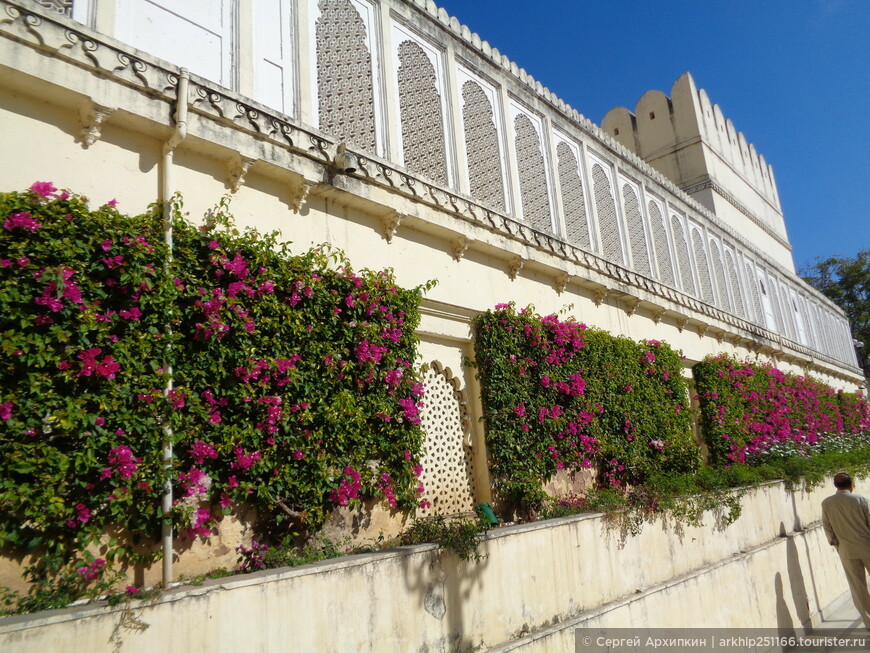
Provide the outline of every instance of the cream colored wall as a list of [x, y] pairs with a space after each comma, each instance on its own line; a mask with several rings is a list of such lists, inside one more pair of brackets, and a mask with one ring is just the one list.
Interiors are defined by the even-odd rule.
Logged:
[[[724, 530], [716, 526], [715, 515], [706, 515], [703, 526], [679, 528], [660, 522], [645, 525], [639, 535], [622, 540], [618, 527], [601, 515], [589, 515], [506, 528], [490, 533], [482, 547], [488, 557], [479, 564], [460, 562], [428, 545], [344, 558], [297, 568], [257, 573], [169, 591], [152, 604], [127, 612], [121, 607], [84, 607], [0, 621], [0, 648], [21, 653], [62, 650], [71, 652], [100, 650], [117, 629], [124, 652], [189, 649], [216, 651], [281, 649], [290, 645], [294, 650], [398, 652], [499, 647], [510, 642], [529, 645], [521, 650], [573, 651], [573, 626], [636, 627], [708, 627], [777, 628], [787, 619], [797, 630], [847, 589], [839, 563], [818, 525], [821, 499], [831, 492], [826, 488], [792, 495], [776, 482], [754, 490], [742, 499], [743, 515]], [[149, 625], [145, 630], [125, 629], [136, 620]], [[531, 633], [542, 637], [536, 642], [522, 640]]]
[[[854, 364], [842, 365], [700, 303], [691, 297], [575, 249], [559, 251], [560, 239], [533, 233], [521, 223], [497, 216], [485, 220], [486, 210], [455, 196], [456, 208], [446, 205], [444, 192], [412, 178], [405, 184], [398, 169], [387, 183], [371, 161], [367, 172], [330, 178], [316, 147], [304, 148], [317, 137], [303, 126], [291, 124], [294, 145], [268, 133], [270, 114], [257, 107], [247, 114], [241, 98], [220, 96], [223, 91], [193, 78], [187, 138], [175, 151], [174, 188], [183, 192], [186, 209], [195, 221], [225, 193], [235, 191], [232, 207], [241, 224], [280, 230], [298, 251], [318, 242], [330, 242], [344, 249], [356, 267], [394, 266], [402, 285], [415, 285], [437, 277], [439, 284], [428, 297], [465, 310], [482, 311], [503, 300], [534, 305], [542, 314], [574, 305], [566, 314], [616, 333], [669, 340], [694, 361], [721, 349], [721, 341], [734, 340], [736, 349], [753, 350], [838, 379], [838, 385], [852, 389], [861, 381]], [[11, 137], [2, 144], [10, 154], [0, 159], [0, 170], [9, 188], [23, 188], [39, 178], [91, 195], [97, 203], [116, 197], [122, 210], [135, 213], [160, 196], [161, 147], [169, 139], [175, 74], [140, 53], [141, 67], [126, 63], [124, 46], [107, 41], [92, 48], [70, 47], [66, 32], [45, 19], [38, 27], [45, 45], [40, 54], [8, 38], [1, 38], [5, 93], [1, 102]], [[427, 5], [421, 13], [403, 3], [389, 2], [416, 29], [434, 36], [449, 22], [448, 61], [463, 53], [465, 65], [484, 70], [493, 66], [504, 100], [507, 89], [549, 116], [557, 126], [626, 176], [644, 179], [644, 192], [663, 196], [671, 209], [680, 211], [718, 235], [734, 240], [738, 250], [749, 247], [749, 239], [723, 233], [685, 197], [678, 194], [562, 102], [548, 108], [541, 100], [555, 97], [491, 48]], [[35, 38], [19, 19], [2, 27], [24, 43]], [[652, 92], [645, 101], [653, 111], [664, 112], [667, 97]], [[387, 105], [395, 104], [393, 85], [386, 83]], [[385, 227], [393, 215], [400, 223], [394, 234]], [[37, 142], [39, 156], [15, 156], [14, 152], [33, 152]], [[90, 147], [84, 148], [83, 135], [90, 124]], [[105, 118], [104, 124], [92, 124], [94, 111]], [[335, 144], [321, 140], [329, 157]], [[834, 310], [827, 300], [818, 300], [826, 311]], [[51, 56], [56, 47], [64, 59]]]

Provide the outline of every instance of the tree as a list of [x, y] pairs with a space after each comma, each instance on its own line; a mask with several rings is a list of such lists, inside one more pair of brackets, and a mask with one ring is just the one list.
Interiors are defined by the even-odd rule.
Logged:
[[844, 310], [850, 322], [854, 339], [863, 343], [859, 355], [865, 376], [870, 377], [870, 249], [859, 251], [855, 258], [838, 256], [832, 257], [801, 269], [800, 274], [804, 280], [829, 298]]

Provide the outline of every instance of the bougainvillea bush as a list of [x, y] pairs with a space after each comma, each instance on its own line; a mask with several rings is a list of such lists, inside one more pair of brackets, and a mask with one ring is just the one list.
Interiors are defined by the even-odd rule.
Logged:
[[[174, 486], [175, 504], [171, 517], [184, 537], [208, 536], [220, 515], [244, 503], [255, 505], [262, 522], [273, 525], [292, 515], [295, 524], [315, 529], [332, 509], [374, 498], [400, 509], [412, 509], [421, 500], [420, 469], [422, 386], [414, 369], [421, 288], [400, 289], [389, 271], [355, 273], [340, 254], [322, 247], [295, 257], [272, 236], [235, 231], [223, 205], [198, 229], [175, 214], [173, 256], [169, 262], [160, 212], [130, 218], [117, 212], [114, 201], [92, 210], [85, 199], [40, 181], [26, 191], [0, 195], [0, 547], [18, 554], [39, 551], [41, 561], [27, 572], [34, 577], [92, 568], [92, 548], [109, 529], [118, 526], [148, 542], [160, 531], [162, 485], [167, 478]], [[147, 547], [135, 554], [112, 539], [102, 555], [128, 563], [157, 555]], [[163, 446], [170, 440], [174, 451], [171, 468], [163, 470]]]
[[851, 435], [870, 429], [870, 407], [864, 398], [856, 394], [839, 392], [812, 378], [783, 372], [769, 365], [740, 361], [726, 354], [705, 359], [694, 367], [704, 434], [711, 458], [717, 464], [764, 460], [764, 453], [780, 443], [792, 443], [804, 448], [813, 448], [823, 435]]
[[680, 354], [659, 341], [635, 342], [552, 315], [541, 317], [530, 308], [517, 310], [513, 304], [501, 304], [477, 318], [475, 348], [478, 377], [481, 381], [491, 473], [501, 497], [531, 506], [542, 501], [542, 485], [558, 470], [596, 467], [604, 484], [616, 488], [642, 483], [645, 478], [658, 473], [694, 471], [700, 466], [700, 454], [692, 431]]

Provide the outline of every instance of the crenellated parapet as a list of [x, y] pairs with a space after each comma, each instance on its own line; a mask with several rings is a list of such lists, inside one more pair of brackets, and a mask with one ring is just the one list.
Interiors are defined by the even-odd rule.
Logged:
[[697, 88], [691, 74], [685, 73], [673, 84], [670, 97], [658, 90], [647, 91], [638, 100], [633, 111], [622, 107], [612, 108], [602, 121], [603, 130], [661, 173], [728, 224], [762, 242], [769, 253], [781, 264], [793, 270], [791, 251], [772, 167], [756, 149], [723, 113], [719, 105], [711, 102], [705, 90]]

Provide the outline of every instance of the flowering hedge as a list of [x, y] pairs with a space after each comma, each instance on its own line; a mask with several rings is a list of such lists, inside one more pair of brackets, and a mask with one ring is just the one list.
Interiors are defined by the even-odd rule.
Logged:
[[598, 466], [603, 482], [617, 488], [642, 482], [647, 476], [662, 472], [694, 471], [700, 464], [699, 450], [692, 431], [680, 354], [659, 341], [635, 342], [552, 315], [541, 317], [529, 309], [516, 310], [513, 304], [501, 304], [476, 319], [476, 362], [481, 383], [491, 469], [498, 491], [507, 498], [532, 506], [542, 499], [542, 485], [558, 470]]
[[[274, 524], [291, 515], [305, 526], [316, 527], [333, 508], [376, 497], [399, 509], [412, 509], [421, 500], [420, 469], [422, 386], [413, 367], [422, 288], [398, 288], [390, 271], [355, 273], [341, 255], [323, 247], [295, 257], [272, 236], [234, 230], [223, 205], [201, 230], [174, 215], [174, 257], [168, 265], [162, 218], [157, 210], [136, 218], [120, 214], [111, 202], [91, 211], [85, 199], [39, 181], [29, 191], [0, 194], [0, 455], [0, 546], [20, 553], [39, 550], [43, 556], [30, 575], [57, 573], [62, 565], [94, 564], [87, 547], [118, 526], [147, 542], [159, 531], [161, 488], [167, 478], [174, 486], [176, 502], [172, 517], [185, 536], [208, 536], [217, 518], [242, 502], [256, 505], [262, 523]], [[106, 553], [127, 563], [156, 556], [151, 548], [125, 549], [113, 537]], [[175, 455], [172, 468], [164, 471], [161, 454], [170, 424]], [[173, 368], [174, 389], [165, 394], [170, 362]]]
[[779, 442], [789, 442], [812, 447], [823, 434], [855, 434], [870, 427], [870, 407], [862, 396], [834, 390], [825, 384], [810, 378], [783, 372], [769, 365], [743, 362], [724, 354], [706, 359], [694, 367], [704, 434], [712, 460], [717, 463], [746, 462]]

